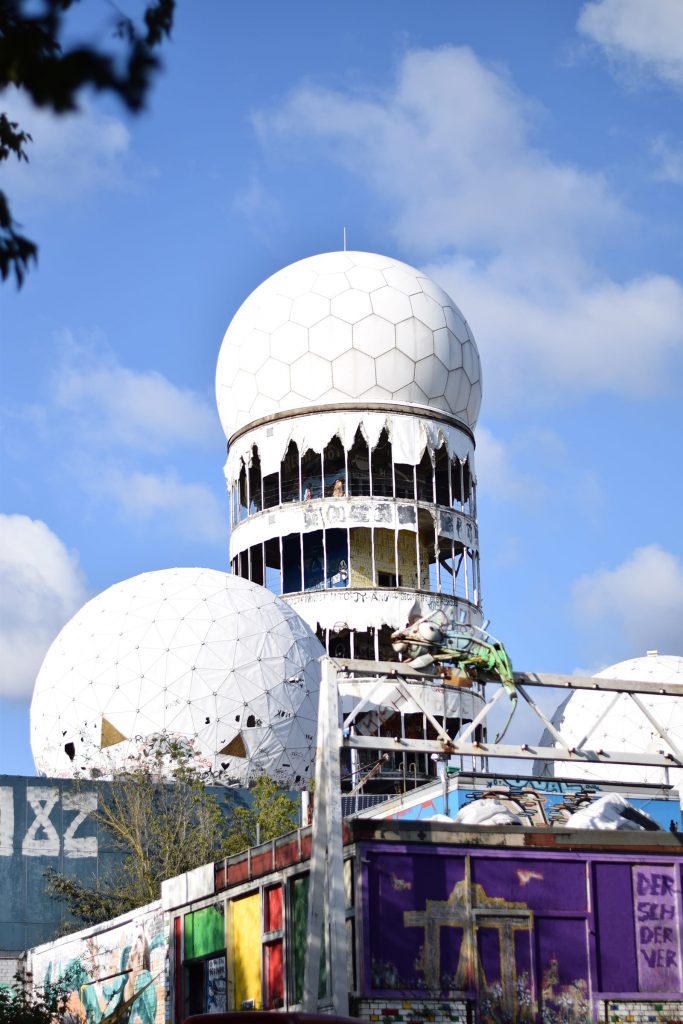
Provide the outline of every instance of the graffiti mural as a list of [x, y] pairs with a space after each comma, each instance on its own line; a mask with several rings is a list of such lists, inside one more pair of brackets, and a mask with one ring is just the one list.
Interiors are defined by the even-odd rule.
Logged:
[[589, 949], [589, 909], [586, 864], [525, 859], [508, 855], [484, 859], [443, 849], [439, 856], [433, 852], [386, 852], [368, 857], [367, 880], [368, 905], [375, 909], [365, 920], [369, 933], [366, 973], [376, 994], [412, 997], [419, 993], [432, 998], [465, 998], [477, 1001], [481, 1024], [526, 1024], [537, 1019], [544, 1024], [584, 1024], [591, 1019]]
[[36, 951], [33, 960], [33, 977], [38, 987], [47, 990], [55, 984], [66, 985], [71, 994], [68, 1001], [66, 1024], [163, 1024], [165, 1019], [166, 957], [166, 938], [161, 911], [135, 919], [118, 928], [85, 937], [62, 940]]

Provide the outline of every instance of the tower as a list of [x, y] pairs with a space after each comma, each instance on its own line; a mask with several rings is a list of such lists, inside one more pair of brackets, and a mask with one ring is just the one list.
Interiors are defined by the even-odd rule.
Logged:
[[[424, 613], [443, 607], [460, 623], [482, 624], [473, 433], [481, 401], [481, 375], [478, 351], [467, 322], [451, 298], [422, 272], [388, 257], [360, 252], [338, 252], [309, 257], [272, 275], [247, 298], [228, 327], [219, 355], [216, 381], [218, 409], [229, 446], [225, 473], [230, 502], [230, 559], [232, 571], [279, 594], [312, 626], [332, 656], [379, 660], [391, 658], [390, 634], [405, 625], [416, 602]], [[434, 713], [470, 721], [482, 701], [477, 693], [453, 693]]]

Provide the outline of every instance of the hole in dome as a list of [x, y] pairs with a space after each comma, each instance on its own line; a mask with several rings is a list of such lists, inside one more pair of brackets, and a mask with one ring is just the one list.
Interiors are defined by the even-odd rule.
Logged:
[[256, 726], [256, 720], [254, 715], [249, 715], [246, 724], [247, 728], [252, 728]]
[[70, 741], [65, 744], [64, 747], [65, 752], [71, 761], [73, 761], [75, 757], [75, 747], [74, 743]]

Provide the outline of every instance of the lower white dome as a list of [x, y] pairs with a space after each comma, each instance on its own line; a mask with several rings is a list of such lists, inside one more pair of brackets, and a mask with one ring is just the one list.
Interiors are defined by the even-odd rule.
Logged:
[[[665, 740], [628, 694], [576, 690], [558, 706], [550, 720], [570, 747], [577, 746], [587, 737], [583, 745], [586, 749], [652, 753], [672, 751]], [[683, 657], [653, 654], [620, 662], [595, 674], [595, 679], [617, 679], [664, 683], [680, 687], [680, 696], [637, 694], [638, 698], [661, 726], [672, 742], [680, 750], [683, 746]], [[628, 764], [614, 765], [556, 762], [539, 762], [537, 772], [547, 776], [594, 779], [624, 783], [637, 782], [658, 785], [666, 782], [666, 769]], [[668, 771], [668, 782], [678, 788], [683, 804], [683, 769], [673, 768]], [[543, 746], [558, 746], [547, 729], [538, 742]]]
[[260, 586], [239, 577], [211, 569], [181, 568], [146, 573], [116, 584], [87, 603], [62, 630], [47, 653], [36, 682], [31, 709], [31, 743], [37, 771], [52, 777], [106, 776], [149, 759], [167, 738], [181, 743], [201, 772], [243, 785], [264, 773], [286, 787], [303, 787], [314, 765], [320, 668], [318, 659], [325, 651], [313, 632], [291, 607]]

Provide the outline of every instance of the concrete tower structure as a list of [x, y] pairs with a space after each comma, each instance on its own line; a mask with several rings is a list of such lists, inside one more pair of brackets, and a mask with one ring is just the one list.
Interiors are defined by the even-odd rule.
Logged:
[[[416, 601], [425, 612], [444, 607], [459, 623], [482, 624], [473, 434], [481, 401], [481, 372], [478, 352], [470, 328], [454, 301], [422, 272], [388, 257], [360, 252], [335, 252], [307, 258], [272, 275], [246, 299], [225, 333], [217, 368], [217, 403], [229, 447], [225, 473], [230, 499], [230, 562], [234, 573], [263, 585], [285, 599], [310, 624], [332, 656], [380, 660], [391, 658], [390, 633], [404, 626]], [[446, 717], [470, 720], [481, 702], [477, 693], [450, 693]], [[440, 693], [438, 715], [444, 714], [444, 698]]]

